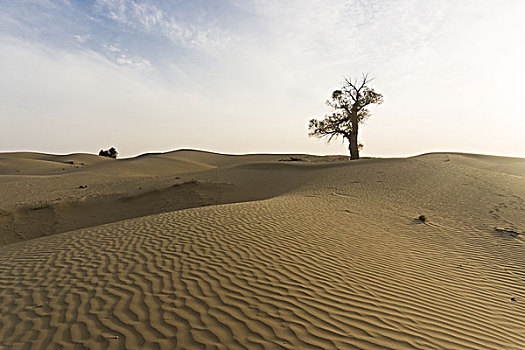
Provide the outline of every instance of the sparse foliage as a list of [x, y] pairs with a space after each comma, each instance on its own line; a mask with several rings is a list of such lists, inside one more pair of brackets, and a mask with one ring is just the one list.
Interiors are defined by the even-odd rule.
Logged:
[[350, 79], [346, 78], [341, 89], [333, 92], [330, 100], [325, 103], [332, 108], [332, 113], [326, 115], [323, 120], [311, 119], [309, 123], [310, 136], [321, 138], [327, 138], [329, 143], [334, 138], [341, 136], [349, 141], [349, 148], [352, 161], [359, 158], [359, 150], [364, 146], [358, 142], [358, 134], [359, 124], [370, 116], [370, 112], [366, 107], [372, 104], [380, 104], [384, 101], [382, 94], [376, 92], [367, 85], [371, 80], [367, 75], [363, 75], [361, 79]]
[[118, 154], [117, 150], [113, 147], [109, 148], [111, 149], [105, 150], [100, 150], [99, 155], [100, 156], [102, 156], [116, 159], [118, 155]]

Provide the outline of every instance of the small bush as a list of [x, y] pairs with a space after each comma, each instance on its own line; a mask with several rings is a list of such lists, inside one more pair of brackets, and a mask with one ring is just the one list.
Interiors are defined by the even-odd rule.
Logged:
[[424, 221], [425, 223], [427, 219], [425, 215], [418, 215], [420, 216], [416, 219], [424, 223]]
[[111, 149], [105, 150], [100, 150], [99, 155], [100, 156], [108, 157], [111, 158], [116, 159], [118, 155], [118, 154], [117, 150], [113, 147], [109, 148]]

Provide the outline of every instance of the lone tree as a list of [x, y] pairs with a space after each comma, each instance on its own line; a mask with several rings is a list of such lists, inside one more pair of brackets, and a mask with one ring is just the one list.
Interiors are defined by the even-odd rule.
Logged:
[[368, 86], [371, 80], [367, 75], [363, 75], [361, 79], [351, 79], [346, 78], [341, 89], [333, 92], [330, 100], [325, 103], [333, 109], [332, 114], [328, 114], [321, 120], [311, 119], [309, 123], [309, 136], [313, 136], [319, 138], [328, 138], [328, 142], [337, 137], [341, 136], [349, 141], [349, 147], [351, 160], [359, 159], [359, 149], [363, 147], [358, 142], [358, 136], [359, 124], [371, 115], [366, 106], [373, 104], [380, 104], [384, 101], [382, 94], [376, 92]]
[[103, 156], [116, 159], [118, 155], [118, 154], [117, 150], [113, 147], [109, 148], [111, 149], [105, 150], [100, 150], [99, 155], [99, 156]]

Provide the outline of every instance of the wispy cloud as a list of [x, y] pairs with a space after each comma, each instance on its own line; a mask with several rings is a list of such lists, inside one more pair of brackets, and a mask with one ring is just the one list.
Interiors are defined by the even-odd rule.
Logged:
[[72, 36], [80, 43], [84, 43], [88, 40], [89, 36], [90, 35], [86, 35], [76, 34]]
[[151, 62], [145, 59], [130, 58], [124, 54], [121, 54], [116, 60], [117, 63], [123, 65], [130, 66], [139, 69], [144, 69], [151, 68]]
[[103, 46], [105, 50], [105, 55], [110, 58], [115, 62], [120, 65], [127, 66], [142, 71], [151, 69], [152, 65], [150, 61], [137, 55], [130, 56], [129, 50], [120, 48], [117, 44], [109, 44], [105, 43], [101, 46]]
[[115, 45], [111, 44], [107, 44], [105, 45], [104, 45], [107, 50], [111, 52], [120, 52], [123, 50], [121, 49]]
[[441, 33], [441, 27], [446, 24], [447, 18], [458, 9], [452, 1], [432, 0], [423, 2], [411, 1], [390, 1], [335, 0], [327, 2], [320, 0], [299, 1], [295, 0], [285, 2], [274, 0], [254, 0], [253, 6], [267, 24], [268, 35], [277, 39], [283, 47], [290, 45], [297, 50], [297, 55], [305, 55], [327, 61], [339, 61], [343, 58], [354, 61], [360, 59], [369, 60], [376, 64], [394, 55], [403, 54], [406, 50], [416, 51], [430, 42]]
[[105, 16], [117, 22], [130, 26], [135, 29], [144, 31], [150, 33], [163, 35], [175, 43], [187, 47], [209, 50], [213, 50], [222, 48], [229, 43], [231, 34], [225, 30], [216, 26], [210, 25], [205, 22], [201, 23], [176, 19], [174, 15], [166, 10], [160, 8], [154, 4], [147, 2], [139, 2], [132, 0], [97, 0], [97, 7], [100, 15]]

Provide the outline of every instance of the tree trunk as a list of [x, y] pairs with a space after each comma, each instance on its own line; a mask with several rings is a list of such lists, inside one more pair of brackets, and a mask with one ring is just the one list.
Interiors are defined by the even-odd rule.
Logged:
[[349, 142], [349, 148], [350, 152], [351, 160], [355, 160], [359, 159], [359, 151], [357, 137], [357, 132], [352, 132], [350, 133]]
[[359, 125], [358, 124], [357, 111], [354, 110], [351, 116], [352, 125], [349, 137], [349, 148], [350, 152], [351, 160], [355, 160], [359, 159], [358, 133], [358, 129]]

